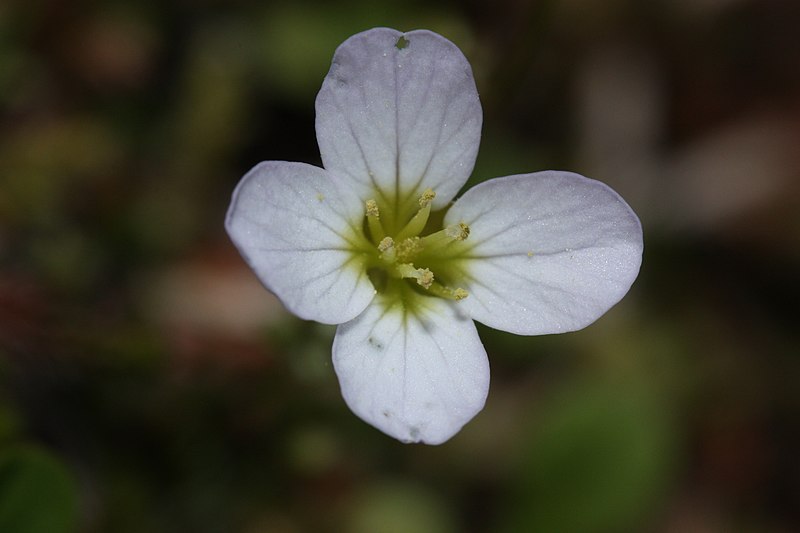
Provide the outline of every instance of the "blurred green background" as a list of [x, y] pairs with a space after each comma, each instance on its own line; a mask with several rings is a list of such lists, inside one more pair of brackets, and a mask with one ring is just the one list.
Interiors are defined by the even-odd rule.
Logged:
[[[660, 532], [793, 531], [800, 526], [800, 335], [797, 328], [800, 290], [800, 3], [791, 0], [553, 1], [512, 0], [452, 2], [181, 0], [174, 2], [6, 0], [0, 4], [0, 530], [4, 533], [119, 532]], [[643, 220], [646, 249], [641, 275], [626, 298], [595, 324], [575, 334], [525, 338], [481, 328], [492, 366], [492, 385], [485, 410], [450, 442], [438, 447], [400, 444], [363, 423], [346, 409], [329, 360], [333, 329], [294, 319], [260, 286], [223, 233], [223, 218], [233, 187], [247, 170], [262, 159], [285, 159], [320, 164], [314, 133], [314, 99], [337, 45], [355, 32], [383, 25], [405, 30], [427, 27], [455, 41], [473, 65], [484, 109], [484, 136], [473, 180], [550, 168], [570, 169], [606, 182], [626, 198]]]

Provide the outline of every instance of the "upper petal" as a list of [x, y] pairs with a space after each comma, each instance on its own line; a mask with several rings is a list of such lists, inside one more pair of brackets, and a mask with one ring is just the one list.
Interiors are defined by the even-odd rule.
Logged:
[[400, 196], [400, 202], [416, 202], [420, 192], [429, 187], [437, 193], [432, 208], [442, 208], [456, 194], [471, 173], [479, 145], [482, 113], [470, 65], [457, 47], [445, 38], [426, 30], [418, 30], [405, 33], [386, 28], [376, 28], [352, 36], [338, 48], [316, 101], [316, 129], [323, 162], [326, 169], [350, 179], [366, 194], [378, 187], [388, 197]]
[[420, 296], [423, 301], [410, 312], [400, 303], [388, 307], [379, 296], [360, 317], [338, 327], [333, 346], [333, 362], [346, 403], [359, 417], [386, 433], [404, 442], [442, 443], [450, 438], [484, 406], [489, 384], [489, 369], [487, 356], [472, 320], [459, 315], [451, 302]]
[[299, 163], [269, 161], [260, 163], [244, 176], [234, 192], [226, 220], [226, 228], [235, 245], [266, 287], [278, 296], [290, 311], [302, 318], [330, 324], [346, 322], [361, 313], [374, 296], [375, 292], [358, 255], [353, 253], [353, 237], [364, 216], [362, 201], [346, 190], [338, 190], [326, 171], [310, 165]]
[[459, 304], [475, 319], [493, 328], [526, 335], [554, 333], [576, 330], [591, 324], [626, 294], [639, 271], [643, 246], [641, 225], [636, 215], [618, 194], [603, 183], [568, 172], [548, 171], [489, 180], [469, 190], [450, 209], [445, 218], [447, 224], [463, 221], [471, 227], [470, 239], [472, 246], [465, 264], [466, 288], [471, 295]]

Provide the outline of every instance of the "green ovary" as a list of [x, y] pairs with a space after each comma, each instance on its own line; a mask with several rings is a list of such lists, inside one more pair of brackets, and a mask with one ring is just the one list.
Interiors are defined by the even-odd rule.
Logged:
[[431, 203], [435, 196], [434, 190], [426, 189], [418, 199], [416, 212], [406, 209], [409, 214], [403, 217], [385, 207], [381, 209], [377, 200], [371, 199], [365, 203], [364, 235], [369, 244], [358, 251], [365, 255], [367, 274], [378, 292], [386, 296], [396, 296], [405, 301], [414, 294], [440, 297], [453, 300], [460, 300], [468, 296], [467, 291], [457, 285], [464, 277], [464, 256], [469, 248], [465, 241], [469, 235], [469, 228], [464, 222], [446, 227], [438, 231], [431, 231]]

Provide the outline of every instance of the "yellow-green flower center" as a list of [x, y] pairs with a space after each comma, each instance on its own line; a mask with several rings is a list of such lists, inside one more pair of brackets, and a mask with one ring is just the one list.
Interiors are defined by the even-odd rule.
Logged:
[[367, 271], [373, 284], [379, 292], [387, 292], [398, 289], [404, 291], [410, 287], [423, 294], [457, 300], [468, 297], [467, 291], [454, 284], [462, 275], [457, 258], [466, 250], [462, 244], [470, 234], [469, 226], [463, 223], [447, 226], [440, 230], [425, 234], [431, 218], [431, 203], [435, 196], [434, 190], [426, 189], [418, 199], [418, 209], [408, 221], [389, 235], [381, 219], [381, 211], [375, 199], [367, 200], [365, 206], [365, 235], [371, 246], [367, 254]]

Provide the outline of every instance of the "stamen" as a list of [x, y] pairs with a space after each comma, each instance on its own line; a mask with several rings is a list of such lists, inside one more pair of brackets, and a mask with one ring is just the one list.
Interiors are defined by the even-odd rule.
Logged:
[[428, 268], [420, 268], [422, 269], [415, 268], [413, 264], [405, 263], [401, 263], [396, 266], [396, 269], [402, 278], [414, 278], [420, 286], [426, 289], [430, 288], [434, 282], [434, 275]]
[[455, 241], [462, 241], [469, 237], [470, 229], [468, 225], [462, 222], [461, 223], [452, 225], [442, 230], [426, 236], [422, 238], [422, 244], [426, 247], [434, 247], [443, 246]]
[[394, 240], [388, 236], [383, 238], [380, 242], [377, 247], [381, 253], [380, 258], [385, 261], [391, 263], [396, 260], [396, 250], [394, 246]]
[[373, 242], [383, 238], [385, 236], [385, 232], [380, 221], [380, 212], [377, 203], [374, 199], [366, 200], [366, 215], [369, 228]]
[[453, 288], [442, 285], [435, 281], [428, 289], [434, 295], [444, 298], [458, 301], [466, 298], [470, 294], [464, 288]]
[[419, 210], [406, 225], [396, 236], [398, 240], [417, 235], [421, 233], [427, 223], [431, 209], [431, 202], [435, 197], [435, 193], [432, 189], [428, 188], [422, 194], [418, 200], [420, 208]]

